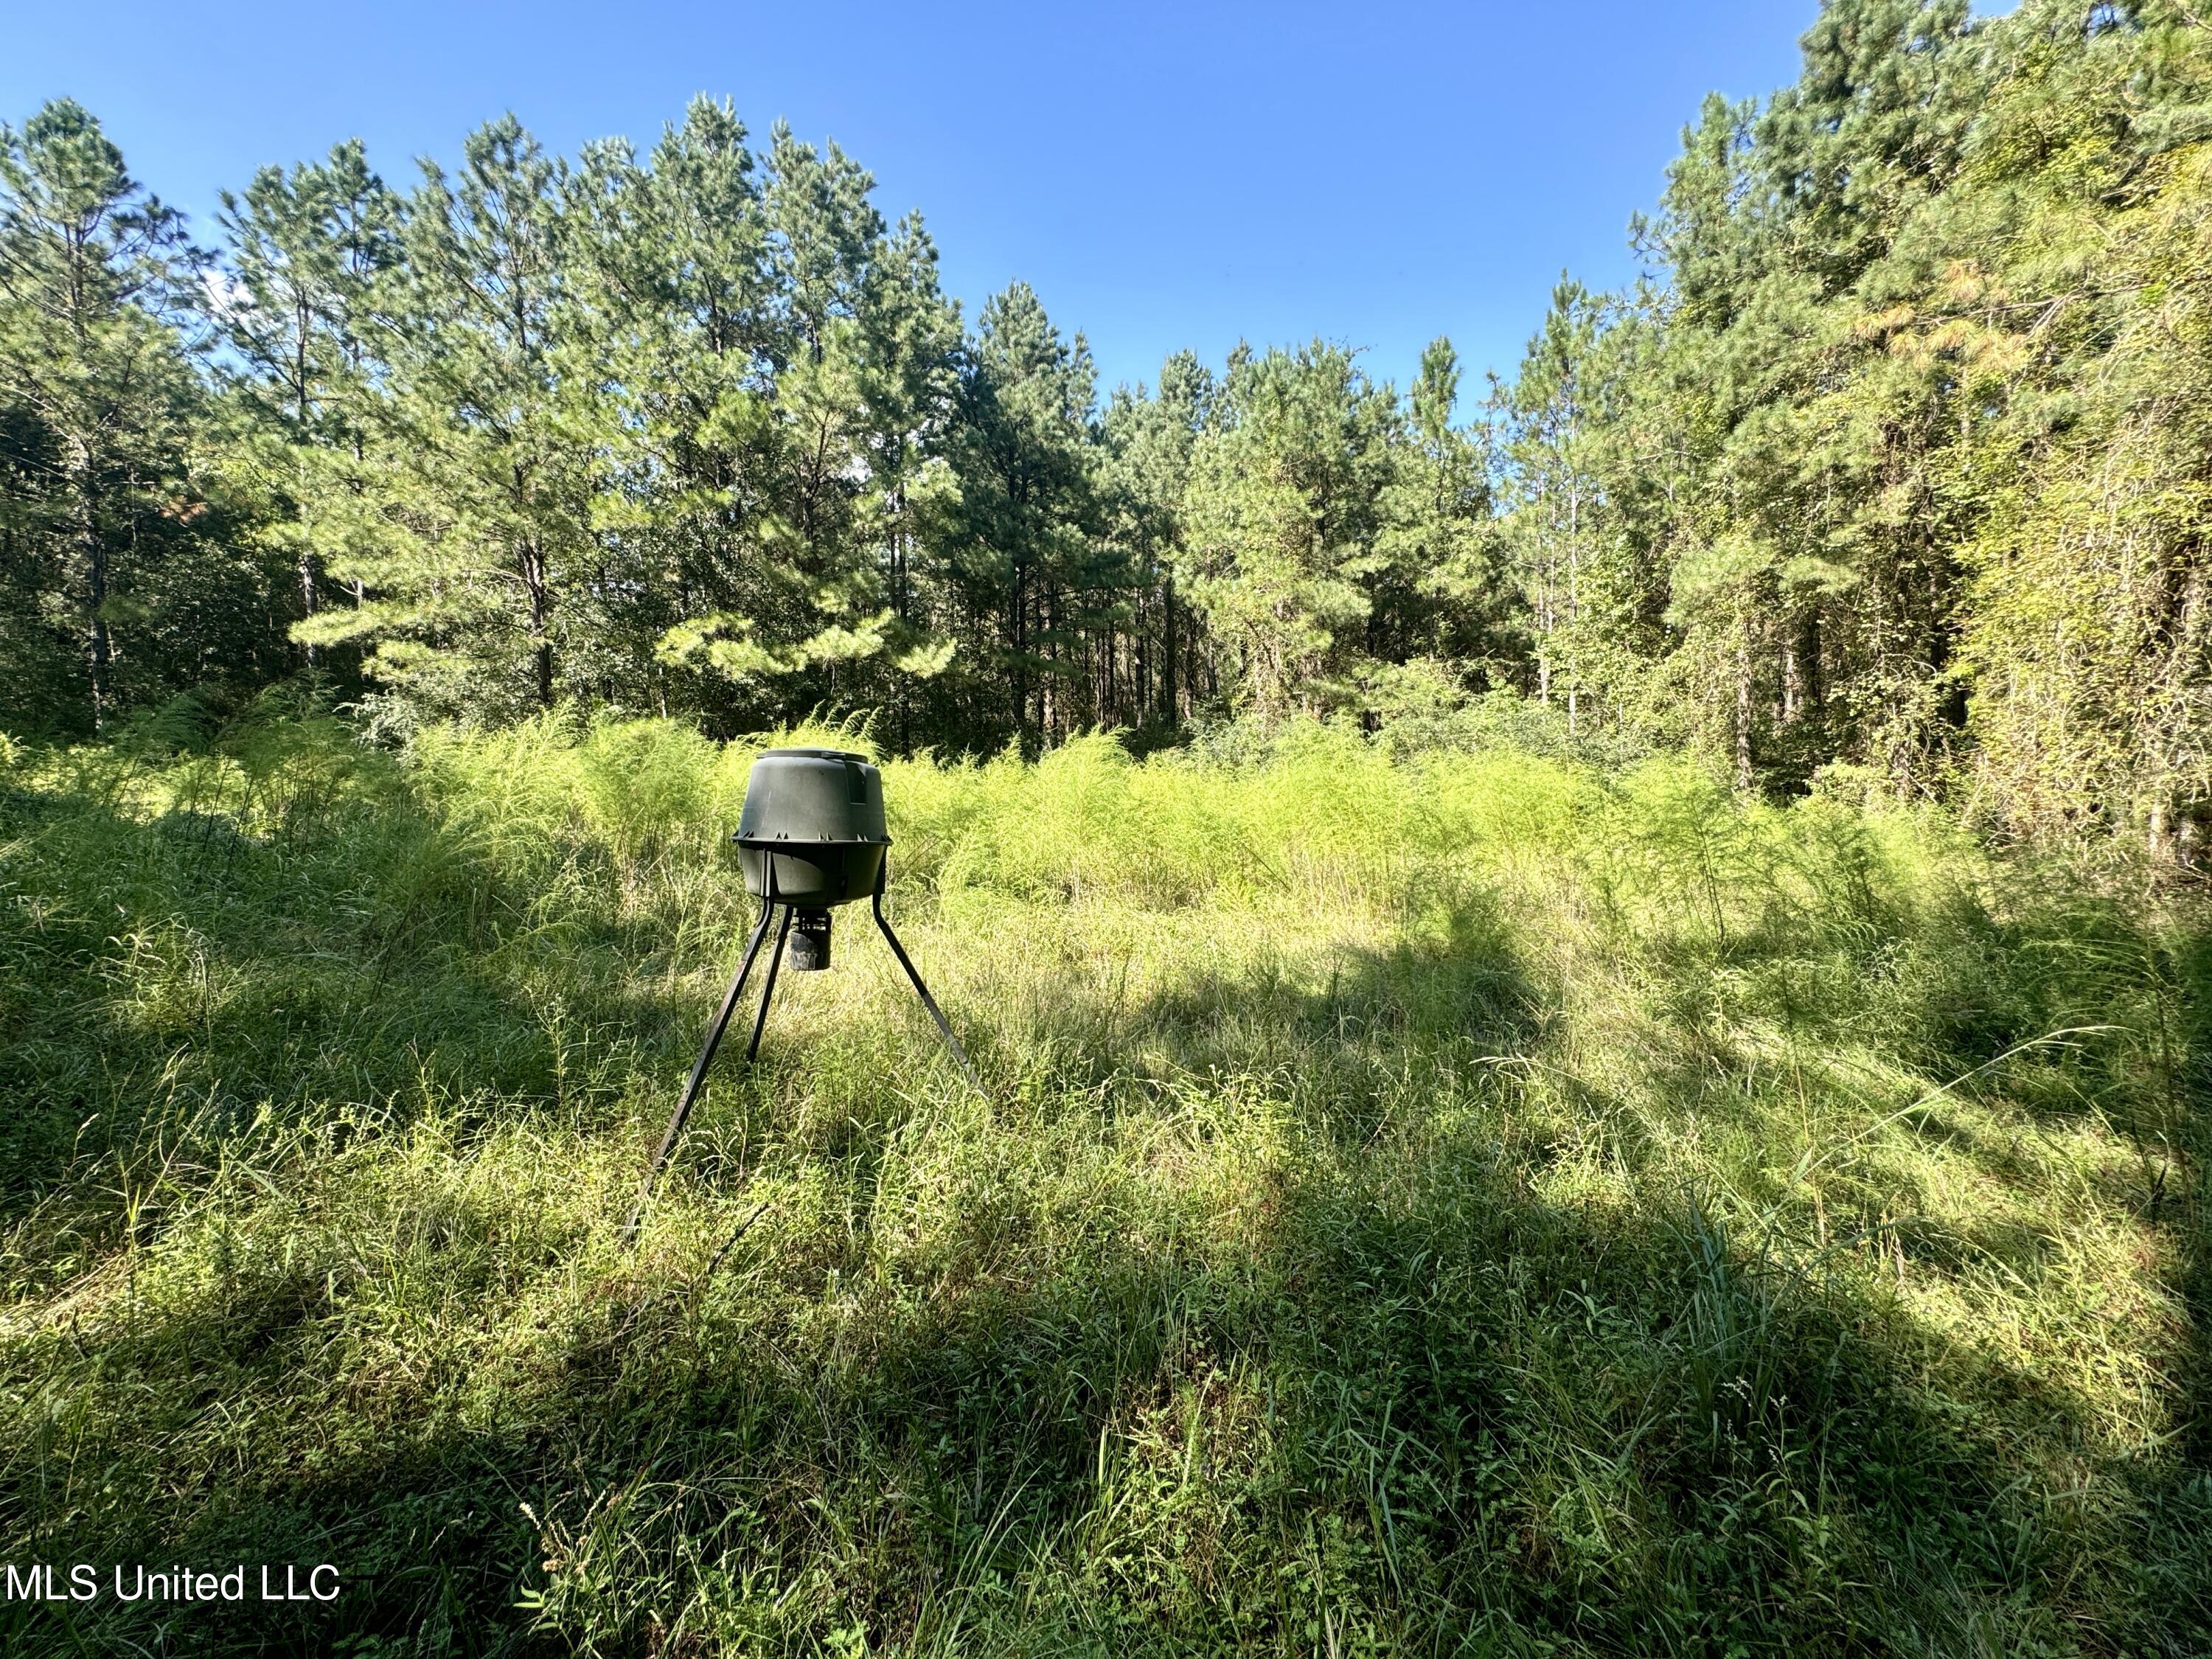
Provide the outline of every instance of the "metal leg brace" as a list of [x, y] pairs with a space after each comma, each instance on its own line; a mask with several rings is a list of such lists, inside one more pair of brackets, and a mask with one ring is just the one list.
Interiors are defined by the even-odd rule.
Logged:
[[983, 1088], [963, 1047], [896, 936], [884, 914], [883, 906], [887, 881], [888, 862], [887, 857], [872, 895], [872, 911], [878, 926], [970, 1084], [981, 1094]]
[[[775, 892], [774, 859], [768, 860], [769, 889], [738, 969], [729, 987], [690, 1073], [684, 1092], [646, 1175], [636, 1201], [622, 1234], [624, 1243], [634, 1243], [650, 1194], [694, 1108], [705, 1078], [759, 953], [773, 915], [780, 908], [782, 916], [746, 1051], [748, 1064], [757, 1058], [782, 956], [796, 909]], [[981, 1093], [983, 1088], [963, 1048], [891, 927], [883, 909], [888, 871], [887, 858], [872, 897], [876, 923], [970, 1085]]]
[[[757, 924], [752, 933], [738, 969], [711, 1025], [679, 1102], [651, 1163], [623, 1235], [625, 1243], [635, 1239], [650, 1191], [683, 1129], [702, 1089], [702, 1083], [756, 960], [776, 904], [773, 899], [764, 899]], [[753, 1043], [757, 1047], [766, 1005], [764, 998], [760, 1018], [756, 1020]], [[771, 962], [770, 981], [772, 986], [774, 965]]]

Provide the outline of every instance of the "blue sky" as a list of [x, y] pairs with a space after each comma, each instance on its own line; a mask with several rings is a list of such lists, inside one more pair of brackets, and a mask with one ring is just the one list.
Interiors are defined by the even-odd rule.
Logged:
[[875, 174], [886, 216], [921, 207], [941, 249], [945, 283], [968, 309], [1017, 276], [1036, 286], [1056, 321], [1089, 335], [1105, 384], [1152, 376], [1164, 354], [1187, 345], [1217, 363], [1241, 337], [1261, 344], [1325, 337], [1364, 349], [1370, 374], [1405, 380], [1428, 338], [1449, 332], [1472, 371], [1512, 368], [1563, 266], [1597, 287], [1629, 279], [1628, 216], [1656, 201], [1665, 167], [1705, 91], [1761, 95], [1796, 76], [1797, 37], [1816, 13], [1816, 0], [1701, 0], [1701, 3], [1123, 5], [737, 3], [269, 5], [249, 0], [203, 9], [110, 1], [26, 8], [9, 22], [0, 62], [0, 119], [19, 120], [47, 97], [72, 94], [100, 116], [142, 180], [191, 215], [204, 240], [220, 187], [241, 185], [257, 164], [312, 156], [356, 133], [393, 183], [412, 183], [415, 155], [453, 156], [466, 130], [510, 107], [553, 149], [616, 132], [648, 142], [696, 91], [729, 95], [758, 137], [781, 115], [805, 138], [834, 137]]

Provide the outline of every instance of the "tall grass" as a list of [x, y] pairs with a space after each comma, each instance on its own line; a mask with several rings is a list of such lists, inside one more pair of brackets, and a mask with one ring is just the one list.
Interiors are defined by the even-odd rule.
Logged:
[[983, 1073], [969, 1091], [864, 922], [841, 927], [832, 974], [784, 976], [758, 1067], [726, 1057], [631, 1254], [618, 1226], [751, 914], [726, 842], [755, 744], [718, 748], [674, 726], [550, 720], [496, 734], [428, 731], [399, 759], [299, 714], [94, 750], [0, 750], [0, 1540], [13, 1560], [335, 1562], [347, 1589], [325, 1607], [0, 1607], [6, 1652], [952, 1652], [2201, 1654], [2212, 1649], [2203, 1099], [2208, 956], [2199, 908], [1987, 853], [1935, 815], [1739, 802], [1693, 765], [1658, 759], [1607, 775], [1513, 750], [1398, 758], [1316, 727], [1239, 764], [1078, 742], [1035, 764], [886, 762], [898, 924]]

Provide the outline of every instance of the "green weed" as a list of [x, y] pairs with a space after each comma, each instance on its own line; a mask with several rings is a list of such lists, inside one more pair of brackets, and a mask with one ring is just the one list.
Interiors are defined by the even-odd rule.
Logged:
[[335, 1562], [347, 1589], [327, 1607], [0, 1607], [7, 1651], [458, 1653], [2197, 1654], [2212, 1648], [2202, 1097], [2211, 952], [2193, 903], [2118, 896], [2059, 867], [1995, 860], [1936, 817], [1739, 803], [1695, 768], [1655, 759], [1610, 777], [1511, 749], [1397, 757], [1317, 727], [1242, 762], [1076, 742], [1036, 763], [887, 762], [897, 921], [985, 1077], [970, 1092], [865, 926], [842, 927], [833, 974], [784, 976], [758, 1067], [726, 1057], [630, 1255], [617, 1231], [752, 912], [726, 843], [751, 754], [658, 722], [422, 732], [404, 761], [286, 709], [102, 750], [0, 750], [1, 1535], [11, 1560]]

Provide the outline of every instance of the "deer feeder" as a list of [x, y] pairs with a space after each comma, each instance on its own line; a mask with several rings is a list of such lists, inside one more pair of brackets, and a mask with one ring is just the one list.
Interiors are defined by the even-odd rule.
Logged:
[[781, 963], [795, 972], [826, 970], [830, 965], [833, 913], [841, 907], [869, 898], [877, 926], [971, 1085], [981, 1089], [965, 1052], [884, 914], [889, 851], [880, 770], [860, 756], [828, 749], [793, 748], [767, 750], [752, 765], [734, 837], [747, 888], [761, 902], [757, 921], [649, 1170], [627, 1231], [635, 1234], [645, 1200], [681, 1133], [773, 921], [782, 915], [746, 1053], [748, 1064], [757, 1056]]

